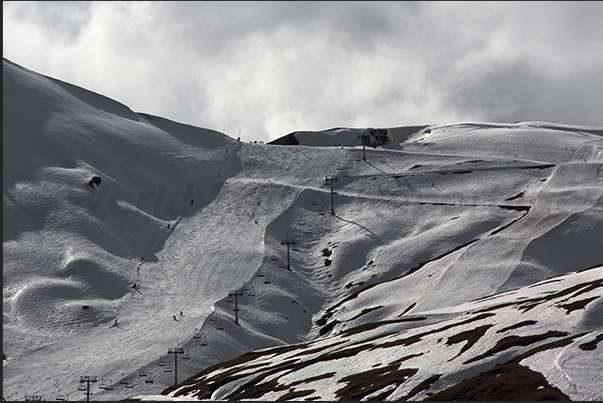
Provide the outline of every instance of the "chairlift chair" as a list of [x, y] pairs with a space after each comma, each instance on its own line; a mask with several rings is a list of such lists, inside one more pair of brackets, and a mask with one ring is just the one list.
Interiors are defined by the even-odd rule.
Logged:
[[55, 398], [58, 401], [62, 401], [67, 400], [67, 396], [60, 393], [60, 388]]
[[130, 383], [128, 383], [124, 386], [127, 388], [133, 388], [134, 386], [134, 384]]
[[146, 378], [145, 383], [150, 384], [154, 383], [154, 380], [152, 379], [147, 379]]
[[174, 371], [170, 368], [166, 368], [165, 367], [164, 372], [172, 372]]
[[182, 356], [182, 359], [185, 360], [190, 360], [191, 358], [191, 357], [185, 354], [185, 355]]
[[87, 390], [87, 386], [83, 383], [82, 383], [78, 386], [78, 390], [81, 391], [85, 391]]
[[115, 388], [112, 385], [112, 380], [110, 380], [108, 384], [107, 383], [104, 389], [107, 390], [112, 390]]

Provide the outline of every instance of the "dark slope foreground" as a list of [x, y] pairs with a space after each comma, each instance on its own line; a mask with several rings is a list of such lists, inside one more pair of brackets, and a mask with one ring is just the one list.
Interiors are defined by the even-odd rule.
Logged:
[[[594, 331], [587, 324], [592, 318], [580, 318], [577, 326], [568, 323], [589, 305], [588, 316], [601, 314], [602, 267], [571, 274], [487, 299], [464, 304], [456, 315], [448, 314], [448, 319], [434, 321], [431, 313], [421, 316], [407, 316], [360, 325], [329, 337], [312, 342], [252, 352], [230, 361], [213, 366], [177, 386], [168, 389], [163, 393], [175, 397], [191, 397], [210, 400], [290, 400], [296, 397], [305, 400], [443, 400], [571, 400], [563, 390], [570, 386], [590, 390], [589, 401], [602, 398], [600, 385], [596, 381], [601, 355], [595, 353], [603, 336], [600, 327]], [[551, 356], [565, 372], [551, 365]]]

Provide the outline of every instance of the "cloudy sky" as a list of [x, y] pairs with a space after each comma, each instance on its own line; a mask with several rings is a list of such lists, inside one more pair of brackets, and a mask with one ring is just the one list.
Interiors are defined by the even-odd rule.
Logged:
[[297, 130], [319, 130], [337, 127], [387, 127], [472, 121], [489, 122], [541, 121], [588, 126], [603, 126], [603, 2], [550, 1], [538, 2], [340, 2], [208, 2], [3, 1], [3, 57], [32, 70], [92, 90], [123, 103], [135, 111], [153, 114], [184, 123], [217, 130], [246, 141], [259, 140], [269, 141]]

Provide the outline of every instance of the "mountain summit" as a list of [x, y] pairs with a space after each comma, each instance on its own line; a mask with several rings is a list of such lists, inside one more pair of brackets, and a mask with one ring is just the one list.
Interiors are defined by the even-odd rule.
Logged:
[[48, 400], [107, 400], [526, 400], [602, 400], [603, 346], [603, 127], [572, 126], [543, 122], [489, 123], [471, 122], [379, 128], [344, 128], [294, 132], [266, 144], [243, 142], [216, 131], [182, 124], [133, 110], [114, 100], [3, 60], [3, 396], [9, 401], [35, 396]]

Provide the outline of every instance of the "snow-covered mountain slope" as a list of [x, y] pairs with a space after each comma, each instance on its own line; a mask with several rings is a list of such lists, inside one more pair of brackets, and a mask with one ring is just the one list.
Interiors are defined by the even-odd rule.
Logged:
[[[593, 381], [601, 371], [603, 251], [603, 129], [536, 122], [507, 124], [475, 123], [388, 128], [389, 143], [363, 149], [360, 138], [368, 129], [340, 128], [317, 132], [295, 132], [270, 144], [246, 144], [215, 131], [193, 127], [134, 111], [108, 98], [28, 70], [3, 59], [3, 234], [3, 341], [4, 347], [3, 396], [16, 401], [27, 395], [84, 400], [79, 377], [96, 376], [99, 382], [91, 384], [93, 400], [144, 399], [325, 399], [420, 400], [454, 385], [447, 393], [463, 387], [462, 379], [486, 375], [498, 363], [505, 363], [509, 377], [526, 367], [544, 377], [543, 384], [525, 388], [584, 401], [603, 397], [603, 388]], [[102, 184], [92, 187], [87, 183], [94, 176], [101, 176]]]
[[[427, 397], [435, 400], [562, 400], [565, 396], [560, 390], [579, 391], [579, 400], [598, 400], [601, 396], [600, 372], [603, 355], [597, 345], [601, 339], [601, 293], [603, 268], [599, 268], [543, 282], [488, 298], [459, 305], [454, 309], [434, 310], [419, 315], [403, 314], [349, 328], [333, 336], [310, 342], [252, 352], [230, 361], [213, 366], [168, 391], [169, 396], [219, 400], [294, 400], [423, 400]], [[491, 391], [493, 382], [479, 373], [487, 371], [506, 376], [496, 385], [504, 390]], [[598, 305], [587, 315], [575, 315], [574, 311], [583, 309], [591, 303]], [[538, 372], [545, 374], [559, 386], [552, 388]], [[458, 385], [437, 395], [433, 392]], [[458, 394], [468, 384], [468, 394]]]

